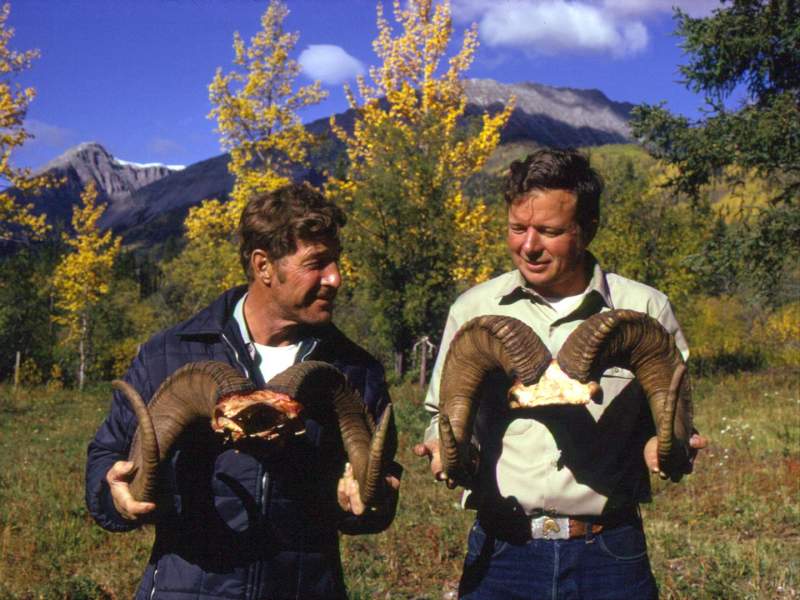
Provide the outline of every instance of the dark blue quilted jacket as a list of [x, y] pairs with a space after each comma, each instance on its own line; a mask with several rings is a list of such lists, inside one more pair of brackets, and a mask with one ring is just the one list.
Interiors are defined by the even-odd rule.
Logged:
[[[343, 514], [336, 502], [336, 486], [346, 460], [336, 425], [326, 419], [306, 421], [306, 435], [295, 438], [283, 448], [255, 454], [228, 449], [204, 424], [180, 437], [165, 475], [169, 495], [159, 502], [154, 546], [136, 600], [197, 600], [215, 598], [246, 599], [323, 599], [346, 597], [338, 549], [338, 529], [350, 533], [378, 532], [390, 525], [392, 510], [361, 517]], [[230, 290], [190, 320], [158, 334], [144, 344], [125, 377], [147, 402], [164, 379], [181, 366], [192, 361], [215, 360], [233, 365], [260, 386], [264, 383], [246, 348], [232, 314], [235, 304], [247, 289], [242, 287]], [[101, 526], [112, 531], [127, 531], [137, 526], [122, 518], [115, 509], [104, 477], [114, 462], [126, 459], [137, 422], [125, 399], [115, 392], [110, 413], [89, 445], [86, 475], [86, 501], [92, 515]], [[331, 325], [301, 347], [298, 360], [322, 360], [338, 367], [360, 393], [373, 416], [378, 416], [389, 401], [382, 365]]]

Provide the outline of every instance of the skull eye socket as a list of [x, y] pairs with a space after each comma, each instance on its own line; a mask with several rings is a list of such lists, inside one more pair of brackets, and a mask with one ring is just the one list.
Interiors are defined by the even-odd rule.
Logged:
[[220, 400], [215, 409], [212, 425], [213, 429], [236, 441], [244, 437], [259, 437], [269, 440], [280, 435], [300, 432], [303, 428], [303, 421], [299, 417], [303, 407], [288, 396], [267, 390], [260, 390], [243, 395], [231, 395]]
[[287, 415], [269, 405], [263, 404], [253, 404], [229, 417], [236, 423], [247, 433], [264, 431], [273, 428], [288, 419]]

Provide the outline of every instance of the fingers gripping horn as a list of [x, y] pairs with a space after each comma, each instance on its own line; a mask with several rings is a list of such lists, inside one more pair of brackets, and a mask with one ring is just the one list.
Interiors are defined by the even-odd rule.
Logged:
[[147, 406], [137, 392], [130, 384], [120, 380], [113, 381], [112, 385], [128, 399], [139, 422], [129, 454], [129, 460], [134, 463], [134, 477], [130, 484], [131, 495], [137, 500], [154, 503], [157, 499], [157, 468], [169, 455], [176, 440], [187, 427], [198, 420], [211, 420], [218, 398], [231, 394], [246, 393], [255, 389], [254, 385], [231, 366], [220, 362], [209, 361], [188, 364], [176, 371], [162, 383]]
[[527, 386], [539, 380], [551, 361], [551, 354], [532, 329], [517, 319], [503, 316], [482, 316], [470, 320], [456, 333], [446, 357], [441, 377], [439, 431], [443, 471], [451, 488], [459, 484], [469, 488], [476, 473], [475, 459], [471, 456], [470, 440], [477, 410], [478, 390], [488, 374], [495, 369], [501, 369], [508, 377], [514, 376]]
[[343, 373], [330, 364], [316, 361], [309, 361], [296, 364], [272, 379], [267, 385], [268, 389], [285, 393], [308, 408], [330, 397], [338, 423], [344, 448], [358, 484], [362, 502], [369, 506], [377, 506], [382, 499], [383, 481], [386, 466], [393, 460], [396, 449], [396, 433], [390, 404], [386, 407], [377, 426], [373, 421], [357, 391], [349, 385]]
[[660, 469], [674, 480], [687, 471], [688, 442], [692, 432], [692, 407], [690, 386], [686, 366], [672, 336], [653, 317], [631, 310], [613, 310], [596, 314], [585, 321], [572, 333], [560, 350], [557, 360], [561, 368], [567, 375], [584, 383], [590, 380], [598, 381], [605, 369], [616, 366], [631, 370], [643, 388], [656, 426]]

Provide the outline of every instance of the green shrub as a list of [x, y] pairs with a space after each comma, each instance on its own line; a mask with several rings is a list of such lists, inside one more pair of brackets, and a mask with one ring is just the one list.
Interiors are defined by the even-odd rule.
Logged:
[[796, 301], [780, 308], [766, 318], [764, 322], [756, 328], [756, 337], [760, 346], [766, 355], [768, 364], [778, 366], [800, 367], [800, 301]]
[[765, 359], [762, 347], [754, 340], [753, 331], [754, 317], [750, 309], [735, 296], [722, 295], [718, 297], [703, 297], [696, 299], [686, 312], [686, 316], [682, 317], [682, 325], [690, 346], [690, 364], [696, 372], [707, 373], [720, 371], [729, 372], [744, 369], [751, 369], [764, 365]]

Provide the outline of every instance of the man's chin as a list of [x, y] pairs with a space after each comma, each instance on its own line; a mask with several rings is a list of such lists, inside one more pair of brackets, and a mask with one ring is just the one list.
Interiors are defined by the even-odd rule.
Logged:
[[329, 309], [317, 310], [311, 314], [307, 315], [306, 324], [311, 325], [325, 325], [329, 324], [332, 320], [333, 316], [333, 309], [332, 305]]
[[546, 289], [554, 278], [548, 273], [531, 271], [527, 269], [520, 269], [521, 274], [530, 287], [538, 291], [540, 289]]

